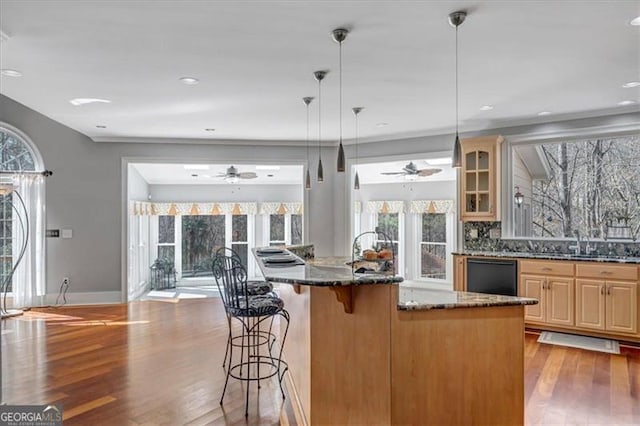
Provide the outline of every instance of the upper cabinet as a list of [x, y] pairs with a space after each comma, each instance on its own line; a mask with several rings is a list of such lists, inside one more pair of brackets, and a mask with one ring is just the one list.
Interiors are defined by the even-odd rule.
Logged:
[[501, 171], [501, 148], [504, 137], [493, 135], [461, 140], [463, 161], [460, 173], [460, 195], [459, 199], [460, 211], [460, 220], [465, 221], [500, 221], [500, 197], [501, 187], [500, 183]]

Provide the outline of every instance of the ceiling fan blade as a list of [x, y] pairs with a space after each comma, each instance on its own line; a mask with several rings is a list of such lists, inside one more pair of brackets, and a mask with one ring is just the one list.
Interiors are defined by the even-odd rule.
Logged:
[[243, 173], [238, 173], [237, 176], [242, 179], [252, 179], [257, 178], [257, 174], [253, 172], [241, 172]]
[[430, 176], [434, 174], [438, 173], [442, 171], [442, 169], [434, 168], [432, 169], [422, 169], [417, 171], [418, 175], [423, 177]]
[[225, 177], [228, 175], [224, 173], [220, 173], [214, 176], [215, 177]]
[[403, 175], [408, 173], [404, 172], [382, 172], [379, 174], [386, 175]]

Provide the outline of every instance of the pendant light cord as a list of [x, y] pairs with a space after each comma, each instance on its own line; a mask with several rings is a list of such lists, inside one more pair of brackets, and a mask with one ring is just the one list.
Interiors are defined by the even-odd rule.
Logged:
[[309, 146], [309, 120], [310, 122], [309, 113], [309, 106], [310, 102], [306, 104], [306, 146], [307, 166], [308, 169], [309, 165], [310, 149]]
[[319, 79], [318, 82], [318, 106], [319, 104], [318, 111], [318, 146], [319, 158], [319, 162], [321, 162], [321, 79]]
[[342, 87], [342, 40], [339, 43], [339, 103], [340, 101], [339, 110], [340, 118], [339, 122], [340, 134], [340, 144], [342, 144], [342, 137], [343, 133], [342, 122], [342, 106], [343, 102]]
[[355, 116], [356, 120], [355, 139], [355, 163], [357, 166], [358, 162], [358, 137], [359, 139], [358, 132], [359, 125], [358, 122], [358, 115], [356, 112]]
[[456, 102], [456, 136], [458, 136], [459, 111], [459, 107], [458, 105], [459, 101], [458, 88], [458, 29], [459, 25], [456, 25], [455, 46], [456, 53], [455, 56], [455, 80]]

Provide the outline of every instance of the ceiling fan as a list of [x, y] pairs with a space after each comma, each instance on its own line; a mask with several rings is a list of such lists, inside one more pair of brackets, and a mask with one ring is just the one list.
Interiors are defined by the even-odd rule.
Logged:
[[226, 182], [231, 183], [235, 183], [242, 179], [253, 179], [257, 178], [257, 174], [254, 172], [239, 172], [233, 165], [226, 169], [226, 173], [220, 173], [215, 177], [222, 177]]
[[426, 177], [440, 172], [443, 170], [438, 168], [434, 168], [418, 169], [416, 165], [412, 161], [403, 167], [401, 171], [393, 172], [381, 172], [382, 175], [397, 175], [399, 176], [404, 175], [406, 179], [413, 180], [411, 179], [416, 179], [419, 177]]

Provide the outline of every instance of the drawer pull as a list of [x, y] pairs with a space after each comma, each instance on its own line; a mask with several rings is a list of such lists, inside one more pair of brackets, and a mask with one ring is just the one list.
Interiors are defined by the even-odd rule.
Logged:
[[607, 275], [611, 275], [613, 273], [610, 271], [603, 270], [602, 272], [601, 270], [601, 274]]
[[552, 271], [552, 268], [548, 267], [544, 267], [540, 270], [545, 271]]

